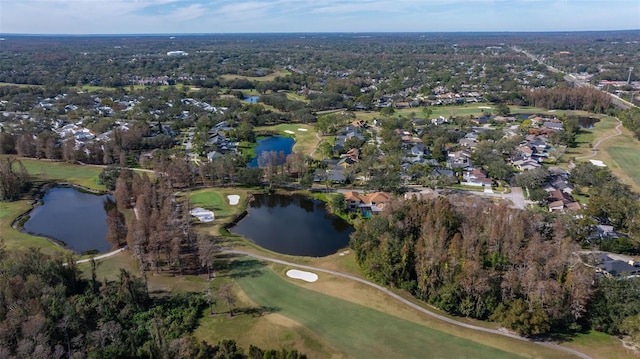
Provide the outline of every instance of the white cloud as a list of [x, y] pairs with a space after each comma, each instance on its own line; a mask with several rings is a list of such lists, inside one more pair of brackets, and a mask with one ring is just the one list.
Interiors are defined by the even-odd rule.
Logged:
[[607, 2], [596, 0], [344, 0], [82, 0], [0, 0], [0, 33], [178, 33], [201, 32], [236, 32], [373, 31], [493, 31], [500, 30], [523, 31], [610, 29], [640, 28], [640, 2], [636, 0], [622, 0]]

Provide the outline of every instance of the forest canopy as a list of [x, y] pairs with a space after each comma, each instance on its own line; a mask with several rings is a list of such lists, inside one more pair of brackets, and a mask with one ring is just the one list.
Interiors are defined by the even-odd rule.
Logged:
[[383, 214], [363, 223], [352, 236], [351, 247], [355, 250], [357, 261], [367, 276], [379, 282], [407, 290], [417, 297], [453, 314], [482, 319], [494, 319], [523, 335], [535, 335], [566, 329], [575, 329], [584, 324], [585, 310], [592, 293], [593, 271], [580, 263], [576, 253], [578, 246], [568, 235], [564, 223], [548, 223], [540, 216], [485, 201], [454, 197], [450, 200], [442, 198], [396, 202]]

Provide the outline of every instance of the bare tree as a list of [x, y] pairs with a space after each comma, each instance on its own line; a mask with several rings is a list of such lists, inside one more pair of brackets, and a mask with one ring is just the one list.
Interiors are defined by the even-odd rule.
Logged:
[[233, 311], [236, 300], [235, 294], [233, 293], [231, 284], [227, 283], [220, 287], [219, 291], [220, 295], [220, 296], [224, 301], [228, 307], [229, 311], [229, 316], [234, 316], [234, 311]]

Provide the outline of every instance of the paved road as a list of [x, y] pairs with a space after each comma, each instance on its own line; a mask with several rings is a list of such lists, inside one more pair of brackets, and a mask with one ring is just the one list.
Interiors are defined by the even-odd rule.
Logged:
[[602, 138], [597, 141], [593, 146], [592, 150], [592, 154], [586, 156], [576, 157], [576, 159], [584, 159], [591, 158], [597, 155], [598, 148], [601, 143], [614, 137], [620, 136], [622, 133], [621, 128], [623, 125], [621, 121], [617, 118], [615, 119], [618, 121], [618, 125], [614, 129], [618, 132], [615, 134], [613, 134]]
[[450, 324], [469, 329], [504, 336], [523, 341], [532, 343], [572, 354], [583, 359], [591, 359], [591, 357], [585, 354], [575, 350], [561, 346], [555, 343], [550, 342], [536, 341], [522, 337], [516, 334], [495, 329], [491, 329], [457, 321], [448, 317], [441, 315], [416, 304], [382, 286], [355, 276], [327, 269], [304, 265], [272, 258], [257, 254], [235, 250], [223, 250], [223, 252], [247, 256], [266, 261], [317, 272], [321, 272], [337, 276], [361, 283], [374, 288], [406, 305], [416, 310]]
[[633, 107], [637, 107], [636, 105], [630, 102], [623, 99], [616, 95], [602, 90], [594, 86], [588, 82], [580, 80], [571, 74], [567, 74], [560, 70], [550, 65], [545, 63], [539, 59], [535, 56], [527, 52], [526, 50], [513, 46], [512, 50], [523, 54], [532, 60], [547, 67], [548, 70], [554, 73], [559, 73], [564, 75], [564, 79], [568, 82], [572, 83], [579, 87], [589, 87], [597, 89], [610, 96], [611, 100], [614, 105], [623, 109], [627, 109]]
[[530, 201], [526, 201], [522, 192], [522, 188], [518, 187], [511, 187], [511, 193], [500, 193], [467, 191], [464, 193], [469, 193], [469, 194], [487, 197], [500, 198], [507, 200], [512, 202], [512, 207], [518, 209], [525, 209], [527, 203], [531, 203]]
[[[511, 187], [511, 193], [499, 193], [491, 192], [471, 191], [459, 190], [455, 189], [451, 190], [447, 190], [451, 193], [463, 194], [468, 195], [475, 195], [485, 197], [501, 198], [512, 202], [512, 207], [518, 209], [525, 209], [527, 204], [533, 202], [525, 200], [521, 187]], [[358, 189], [338, 188], [339, 189], [334, 189], [336, 192], [343, 193], [350, 191], [357, 192], [365, 192], [365, 190]], [[411, 189], [418, 192], [423, 191], [431, 191], [431, 189], [424, 187], [411, 187]]]

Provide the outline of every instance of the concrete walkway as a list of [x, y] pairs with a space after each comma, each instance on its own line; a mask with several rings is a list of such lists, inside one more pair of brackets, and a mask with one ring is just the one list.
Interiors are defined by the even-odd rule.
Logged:
[[223, 250], [222, 252], [252, 257], [261, 260], [303, 269], [316, 272], [321, 272], [345, 278], [374, 288], [406, 305], [418, 311], [450, 324], [469, 329], [508, 337], [526, 342], [528, 342], [568, 353], [584, 359], [591, 359], [591, 357], [583, 353], [557, 344], [552, 342], [542, 341], [537, 341], [523, 337], [511, 332], [487, 328], [457, 321], [448, 317], [439, 314], [410, 301], [388, 289], [377, 284], [355, 276], [335, 271], [317, 267], [309, 266], [272, 258], [257, 254], [235, 250]]
[[110, 257], [115, 255], [127, 249], [127, 245], [117, 250], [104, 254], [95, 257], [84, 259], [78, 260], [74, 263], [79, 264], [89, 262], [93, 259], [94, 260], [98, 260]]
[[574, 158], [577, 159], [586, 159], [591, 158], [596, 156], [598, 152], [598, 148], [602, 142], [606, 141], [612, 138], [622, 135], [621, 127], [623, 126], [622, 122], [617, 118], [618, 124], [615, 128], [615, 129], [617, 133], [612, 135], [606, 136], [600, 139], [593, 145], [592, 149], [592, 153], [589, 155]]

